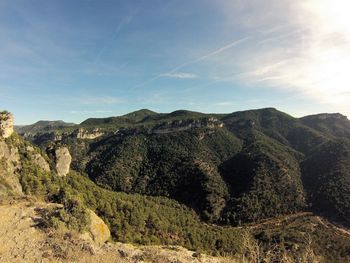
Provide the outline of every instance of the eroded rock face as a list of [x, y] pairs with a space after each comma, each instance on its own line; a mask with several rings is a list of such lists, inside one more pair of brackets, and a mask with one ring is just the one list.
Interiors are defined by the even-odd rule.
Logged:
[[26, 150], [31, 156], [31, 158], [34, 164], [38, 166], [42, 169], [47, 172], [50, 172], [50, 167], [48, 163], [42, 155], [38, 153], [36, 153], [34, 147], [30, 146], [28, 146], [27, 145]]
[[104, 133], [100, 131], [101, 130], [97, 128], [91, 131], [88, 131], [82, 128], [79, 128], [79, 129], [75, 131], [76, 137], [76, 138], [81, 139], [94, 139], [102, 136]]
[[0, 179], [1, 179], [7, 183], [7, 185], [11, 188], [12, 192], [18, 194], [22, 194], [22, 188], [18, 177], [16, 173], [17, 170], [20, 169], [20, 158], [17, 147], [9, 147], [5, 142], [1, 141], [0, 142], [0, 161], [4, 162], [0, 165]]
[[4, 138], [8, 138], [9, 137], [13, 134], [14, 130], [13, 126], [14, 124], [14, 118], [12, 114], [8, 112], [4, 111], [5, 112], [0, 112], [0, 137]]
[[56, 170], [58, 175], [61, 176], [65, 176], [69, 173], [70, 169], [71, 160], [72, 160], [71, 156], [67, 147], [61, 147], [54, 150], [56, 166]]
[[34, 163], [45, 171], [48, 172], [50, 172], [50, 167], [48, 163], [47, 162], [44, 157], [37, 153], [38, 154], [34, 154], [32, 158]]
[[224, 124], [216, 118], [212, 117], [208, 118], [204, 118], [196, 120], [176, 120], [162, 123], [155, 128], [154, 128], [152, 132], [158, 134], [164, 134], [168, 133], [184, 131], [199, 128], [210, 128], [208, 129], [223, 128]]

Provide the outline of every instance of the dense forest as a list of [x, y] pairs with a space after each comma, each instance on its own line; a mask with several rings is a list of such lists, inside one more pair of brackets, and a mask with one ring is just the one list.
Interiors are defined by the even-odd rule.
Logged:
[[[217, 224], [230, 225], [238, 225], [297, 212], [311, 210], [330, 219], [339, 219], [346, 225], [350, 224], [349, 217], [346, 213], [349, 209], [349, 176], [346, 169], [350, 162], [347, 153], [349, 148], [350, 132], [350, 123], [345, 116], [337, 114], [325, 114], [310, 116], [298, 119], [272, 108], [225, 114], [205, 114], [180, 110], [169, 114], [160, 114], [147, 110], [142, 110], [122, 116], [103, 119], [89, 119], [77, 126], [59, 124], [61, 128], [55, 129], [53, 133], [60, 134], [60, 141], [50, 139], [48, 128], [44, 128], [40, 132], [31, 125], [31, 130], [36, 130], [29, 138], [45, 150], [48, 145], [54, 143], [68, 145], [73, 158], [72, 168], [85, 174], [98, 185], [113, 191], [153, 196], [162, 196], [174, 199], [195, 210], [202, 220]], [[104, 135], [91, 140], [76, 138], [74, 129], [98, 130]], [[317, 176], [322, 176], [321, 185], [309, 185], [310, 177], [313, 182]], [[330, 189], [337, 187], [336, 196], [332, 196], [336, 193]]]

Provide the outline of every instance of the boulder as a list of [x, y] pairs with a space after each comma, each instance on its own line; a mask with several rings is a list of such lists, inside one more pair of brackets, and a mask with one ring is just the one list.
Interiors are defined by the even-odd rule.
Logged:
[[96, 215], [93, 211], [89, 210], [91, 222], [89, 227], [88, 228], [87, 232], [83, 233], [81, 236], [83, 239], [94, 243], [95, 245], [100, 246], [107, 242], [110, 238], [111, 235], [108, 227], [100, 217]]

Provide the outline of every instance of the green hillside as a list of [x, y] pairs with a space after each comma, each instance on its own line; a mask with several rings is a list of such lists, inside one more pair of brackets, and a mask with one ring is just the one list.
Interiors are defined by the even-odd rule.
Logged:
[[350, 141], [342, 139], [339, 139], [325, 144], [321, 145], [318, 150], [303, 162], [301, 166], [303, 173], [303, 182], [312, 208], [315, 212], [347, 225], [350, 226]]
[[[337, 218], [347, 221], [342, 212], [348, 210], [349, 201], [345, 197], [349, 194], [347, 186], [339, 184], [347, 181], [349, 177], [345, 168], [340, 169], [342, 180], [331, 180], [338, 190], [338, 194], [345, 198], [336, 204], [337, 208], [332, 210], [315, 209], [311, 196], [315, 196], [314, 188], [308, 186], [307, 180], [313, 181], [320, 174], [314, 174], [318, 169], [309, 169], [309, 164], [315, 157], [319, 162], [321, 157], [327, 160], [329, 152], [322, 150], [324, 145], [335, 143], [340, 138], [347, 141], [347, 134], [350, 121], [342, 115], [332, 115], [322, 114], [298, 119], [272, 108], [236, 112], [229, 114], [207, 114], [182, 110], [166, 114], [161, 114], [146, 110], [137, 111], [123, 116], [100, 119], [88, 119], [80, 127], [98, 128], [105, 131], [103, 136], [93, 140], [82, 140], [70, 135], [64, 136], [60, 142], [69, 146], [73, 159], [72, 168], [87, 174], [89, 178], [102, 187], [115, 191], [155, 196], [162, 196], [174, 199], [195, 210], [202, 219], [214, 223], [234, 225], [256, 222], [273, 217], [311, 210], [331, 219]], [[334, 169], [338, 169], [335, 162], [327, 166], [330, 171], [326, 175], [325, 183], [331, 177]], [[51, 140], [44, 140], [38, 144], [44, 148]], [[344, 158], [344, 167], [347, 167], [348, 159]]]
[[[350, 141], [342, 136], [338, 139], [334, 133], [326, 133], [307, 125], [302, 121], [271, 108], [223, 115], [209, 115], [182, 111], [170, 114], [146, 116], [148, 126], [136, 124], [113, 132], [109, 131], [94, 139], [79, 139], [68, 133], [64, 134], [61, 129], [53, 131], [64, 135], [59, 141], [52, 141], [49, 136], [38, 144], [41, 149], [35, 147], [16, 135], [0, 142], [18, 151], [20, 158], [15, 165], [3, 158], [0, 164], [0, 194], [10, 196], [16, 194], [9, 178], [11, 173], [17, 177], [23, 192], [50, 202], [64, 203], [75, 201], [95, 211], [108, 224], [114, 240], [139, 244], [156, 244], [179, 245], [195, 250], [214, 254], [229, 255], [237, 257], [244, 255], [251, 258], [258, 253], [272, 262], [278, 262], [287, 257], [298, 263], [303, 258], [321, 259], [325, 262], [346, 262], [349, 258], [350, 239], [345, 228], [340, 228], [328, 222], [325, 218], [338, 225], [349, 226], [349, 195]], [[49, 159], [50, 154], [46, 155], [46, 146], [67, 145], [73, 158], [72, 171], [65, 177], [57, 177], [55, 170], [54, 159]], [[38, 166], [36, 156], [40, 153], [52, 168], [49, 172]], [[131, 114], [137, 122], [146, 122], [143, 117]], [[9, 164], [16, 168], [10, 173], [8, 169]], [[96, 125], [93, 128], [105, 128]]]

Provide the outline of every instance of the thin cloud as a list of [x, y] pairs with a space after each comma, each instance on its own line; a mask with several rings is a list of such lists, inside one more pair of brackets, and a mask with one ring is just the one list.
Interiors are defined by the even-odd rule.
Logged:
[[195, 59], [188, 61], [177, 66], [171, 70], [165, 73], [160, 74], [138, 85], [137, 87], [140, 87], [150, 83], [164, 76], [165, 75], [173, 74], [185, 67], [191, 65], [204, 61], [209, 58], [215, 56], [236, 46], [252, 38], [250, 37], [246, 37], [239, 39], [232, 42], [209, 53]]
[[213, 104], [213, 106], [222, 107], [228, 107], [235, 106], [235, 103], [233, 102], [228, 101], [224, 101], [222, 102], [218, 102]]
[[79, 98], [79, 103], [83, 104], [84, 105], [108, 105], [119, 104], [124, 102], [123, 99], [122, 99], [118, 97], [86, 97], [84, 98]]
[[281, 40], [290, 38], [292, 36], [300, 36], [301, 33], [307, 32], [307, 29], [303, 28], [304, 29], [299, 29], [292, 32], [268, 38], [262, 40], [257, 43], [258, 46]]
[[[251, 37], [244, 37], [244, 38], [237, 40], [231, 43], [216, 50], [197, 59], [193, 61], [188, 62], [186, 65], [187, 65], [199, 62], [211, 57], [219, 54], [236, 46], [248, 40], [249, 39], [251, 39]], [[178, 67], [180, 68], [176, 68], [173, 70], [179, 70], [177, 69], [184, 67], [182, 66]]]
[[[347, 71], [350, 66], [350, 23], [348, 19], [348, 2], [344, 0], [298, 0], [289, 2], [274, 0], [269, 1], [268, 5], [258, 0], [246, 1], [233, 0], [231, 1], [217, 0], [227, 21], [234, 28], [236, 24], [240, 30], [254, 36], [254, 41], [248, 42], [232, 60], [217, 61], [215, 68], [220, 67], [223, 77], [217, 79], [216, 82], [229, 81], [233, 72], [244, 72], [238, 77], [231, 78], [232, 83], [258, 88], [273, 88], [277, 90], [292, 90], [304, 97], [327, 106], [331, 106], [348, 113], [348, 97], [339, 95], [349, 91], [350, 76]], [[207, 85], [213, 85], [214, 81]]]
[[180, 72], [178, 73], [170, 73], [162, 74], [162, 77], [176, 78], [179, 79], [195, 79], [199, 77], [198, 75], [192, 73]]
[[132, 22], [139, 12], [140, 8], [139, 8], [135, 10], [130, 14], [126, 16], [119, 22], [115, 28], [114, 32], [112, 34], [111, 38], [103, 44], [103, 45], [97, 54], [94, 63], [96, 64], [99, 62], [102, 56], [106, 51], [116, 39], [121, 31]]
[[72, 114], [80, 115], [91, 114], [99, 114], [112, 113], [112, 111], [108, 110], [96, 110], [92, 111], [84, 110], [73, 110], [69, 112]]

